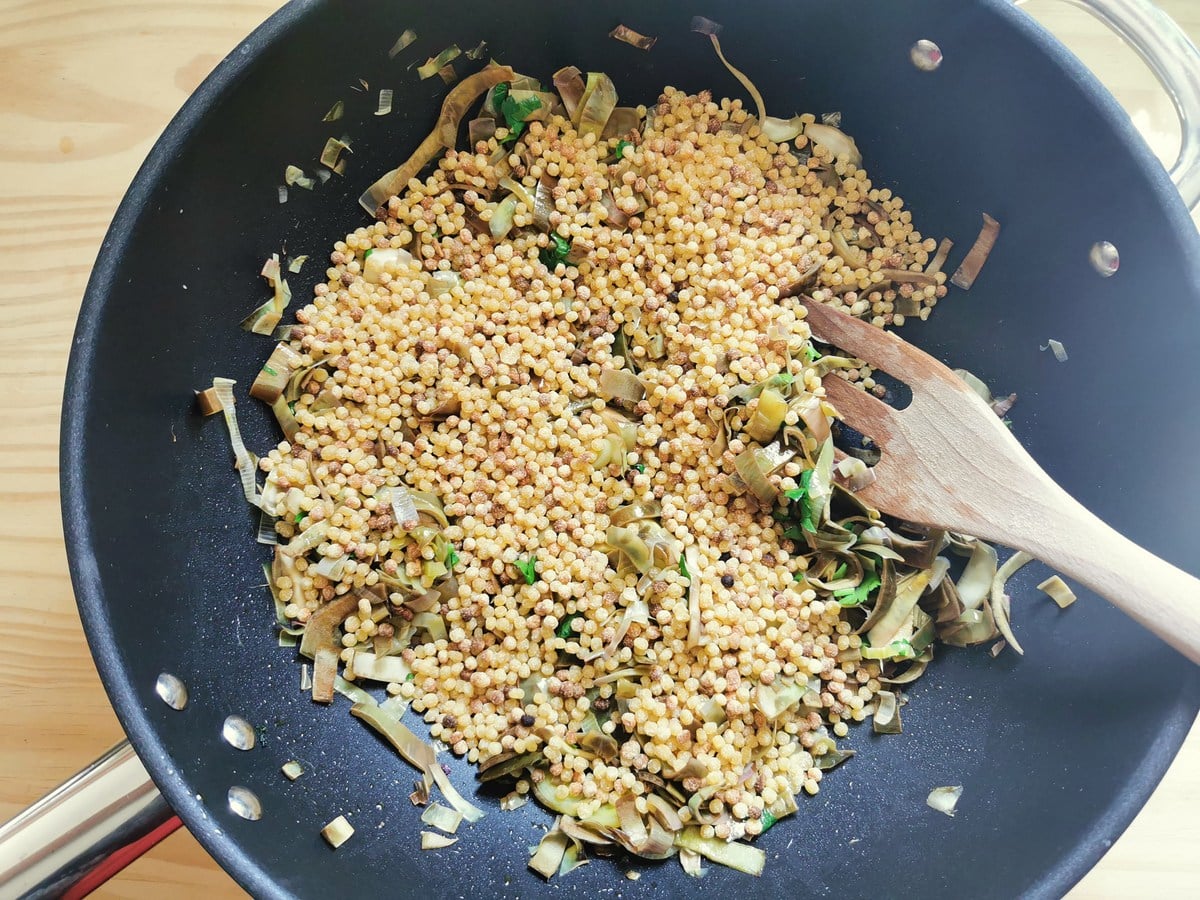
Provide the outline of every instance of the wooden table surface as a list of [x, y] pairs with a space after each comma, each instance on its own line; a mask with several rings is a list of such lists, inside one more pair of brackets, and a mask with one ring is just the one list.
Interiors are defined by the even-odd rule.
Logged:
[[[123, 736], [90, 659], [74, 605], [60, 527], [57, 460], [60, 401], [72, 330], [88, 273], [118, 200], [163, 126], [216, 63], [279, 4], [273, 0], [212, 0], [137, 2], [126, 0], [0, 0], [0, 268], [8, 272], [0, 287], [0, 458], [0, 676], [0, 818], [7, 818], [84, 765]], [[1161, 786], [1127, 833], [1071, 894], [1071, 898], [1195, 897], [1200, 829], [1194, 810], [1200, 805], [1200, 727], [1189, 739]], [[1027, 6], [1080, 53], [1124, 102], [1155, 147], [1169, 156], [1177, 139], [1168, 103], [1139, 62], [1083, 15], [1051, 0], [1037, 0]], [[113, 898], [237, 897], [242, 893], [186, 832], [180, 830], [95, 895]], [[1160, 2], [1196, 38], [1200, 37], [1200, 5], [1188, 0]], [[40, 649], [28, 650], [27, 637], [37, 634]]]

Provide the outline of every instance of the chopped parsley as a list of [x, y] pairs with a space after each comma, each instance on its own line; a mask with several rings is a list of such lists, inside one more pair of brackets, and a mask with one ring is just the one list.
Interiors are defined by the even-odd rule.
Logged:
[[646, 467], [644, 463], [637, 463], [634, 467], [639, 473], [643, 473], [646, 471]]
[[[785, 492], [785, 497], [797, 505], [798, 509], [800, 526], [804, 531], [815, 533], [817, 527], [816, 514], [809, 494], [813, 470], [809, 469], [800, 474], [799, 487]], [[791, 537], [785, 532], [785, 536]]]
[[582, 618], [582, 614], [573, 614], [564, 619], [557, 629], [556, 634], [558, 638], [569, 639], [574, 636], [573, 623], [577, 620]]
[[496, 109], [504, 119], [508, 128], [508, 135], [499, 142], [504, 145], [512, 145], [523, 132], [526, 126], [526, 118], [542, 106], [540, 99], [532, 96], [520, 101], [514, 100], [510, 95], [510, 89], [508, 83], [500, 83], [495, 87], [493, 95], [493, 102]]
[[296, 515], [294, 520], [296, 524], [300, 524], [307, 515], [308, 514], [304, 512], [300, 512]]
[[690, 580], [690, 574], [686, 564], [686, 557], [681, 553], [679, 560], [679, 571], [682, 576]]
[[519, 559], [514, 562], [514, 566], [521, 572], [527, 583], [531, 585], [535, 583], [537, 579], [536, 564], [536, 554], [531, 554], [527, 559]]
[[459, 562], [459, 557], [453, 545], [449, 545], [445, 557], [445, 565], [448, 570], [452, 570]]
[[834, 596], [842, 607], [853, 607], [860, 606], [866, 602], [872, 592], [880, 586], [880, 579], [876, 573], [867, 571], [859, 585], [855, 587], [834, 592]]
[[623, 160], [626, 149], [633, 146], [632, 142], [625, 140], [620, 140], [617, 145], [615, 151], [616, 160]]
[[571, 241], [556, 232], [551, 232], [549, 236], [550, 243], [547, 247], [540, 249], [539, 258], [549, 271], [553, 271], [559, 263], [564, 263], [571, 249]]
[[805, 345], [805, 349], [804, 350], [806, 358], [809, 363], [815, 362], [821, 358], [822, 354], [819, 352], [810, 343]]
[[760, 821], [762, 826], [760, 833], [764, 833], [770, 829], [779, 819], [768, 810], [764, 810]]

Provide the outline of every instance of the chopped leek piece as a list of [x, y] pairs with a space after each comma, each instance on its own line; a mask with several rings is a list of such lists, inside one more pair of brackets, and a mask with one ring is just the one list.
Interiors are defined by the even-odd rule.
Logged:
[[653, 47], [658, 38], [643, 35], [622, 24], [619, 25], [610, 32], [609, 37], [626, 43], [636, 48], [644, 51], [648, 51]]
[[394, 93], [392, 89], [381, 89], [379, 93], [377, 108], [375, 112], [375, 116], [384, 116], [390, 114], [392, 110], [393, 98]]
[[345, 160], [339, 160], [343, 151], [352, 152], [349, 144], [339, 139], [331, 137], [326, 142], [318, 161], [330, 170], [339, 175], [345, 172]]
[[303, 775], [304, 770], [301, 764], [293, 759], [283, 764], [281, 768], [282, 773], [290, 780], [295, 781]]
[[463, 819], [462, 814], [435, 802], [429, 805], [421, 817], [422, 822], [449, 834], [455, 834]]
[[285, 184], [288, 186], [294, 186], [311, 191], [317, 185], [315, 179], [305, 176], [303, 170], [296, 166], [292, 165], [288, 165], [285, 170]]
[[485, 53], [488, 46], [486, 40], [481, 40], [477, 46], [471, 50], [466, 51], [465, 55], [468, 59], [475, 60], [481, 59]]
[[202, 391], [196, 391], [195, 394], [197, 405], [202, 415], [207, 416], [213, 415], [222, 411], [222, 406], [215, 389], [211, 387]]
[[343, 845], [354, 833], [354, 829], [344, 815], [340, 815], [325, 826], [321, 831], [322, 836], [335, 850]]
[[951, 278], [951, 284], [968, 291], [974, 283], [993, 248], [1000, 232], [1000, 223], [985, 212], [983, 215], [983, 225], [975, 243]]
[[1066, 362], [1069, 358], [1064, 346], [1061, 342], [1055, 339], [1050, 339], [1046, 345], [1041, 345], [1040, 349], [1044, 351], [1049, 348], [1053, 353], [1058, 362]]
[[453, 837], [448, 837], [427, 831], [421, 831], [421, 850], [427, 850], [444, 849], [456, 843], [459, 838]]
[[418, 75], [423, 81], [438, 74], [439, 70], [462, 54], [457, 44], [452, 44], [436, 55], [428, 58], [426, 62], [417, 68]]
[[229, 434], [231, 443], [245, 498], [252, 505], [258, 508], [261, 504], [261, 495], [256, 478], [256, 463], [244, 444], [236, 416], [236, 403], [232, 390], [236, 382], [223, 378], [214, 378], [213, 387], [222, 410]]
[[417, 35], [415, 31], [411, 29], [405, 29], [397, 39], [388, 52], [389, 59], [393, 59], [401, 52], [417, 40]]
[[939, 786], [929, 793], [926, 802], [929, 807], [950, 817], [954, 817], [957, 803], [963, 792], [963, 786]]
[[1039, 584], [1038, 589], [1050, 596], [1059, 607], [1064, 609], [1074, 603], [1077, 598], [1073, 591], [1066, 584], [1060, 576], [1054, 575]]
[[569, 839], [557, 826], [543, 837], [528, 863], [529, 867], [539, 874], [548, 879], [558, 872], [568, 847], [571, 843]]
[[747, 874], [758, 876], [762, 873], [765, 863], [765, 852], [749, 845], [735, 842], [729, 842], [715, 837], [707, 838], [702, 836], [700, 828], [696, 826], [689, 826], [675, 836], [675, 847], [696, 852], [713, 862], [730, 867]]

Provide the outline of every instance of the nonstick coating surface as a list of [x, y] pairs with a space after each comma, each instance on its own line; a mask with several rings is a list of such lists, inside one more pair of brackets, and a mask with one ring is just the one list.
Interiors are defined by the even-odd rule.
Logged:
[[[220, 66], [172, 123], [132, 185], [103, 247], [81, 311], [66, 389], [62, 443], [64, 517], [75, 589], [96, 660], [123, 724], [165, 794], [207, 849], [256, 896], [647, 896], [749, 894], [807, 896], [1058, 896], [1098, 859], [1145, 801], [1193, 721], [1200, 693], [1196, 670], [1105, 603], [1087, 594], [1065, 613], [1032, 590], [1043, 572], [1027, 570], [1014, 584], [1015, 618], [1026, 656], [947, 650], [912, 692], [903, 735], [879, 739], [860, 728], [851, 735], [859, 757], [830, 775], [821, 794], [760, 840], [769, 864], [760, 881], [715, 866], [703, 881], [686, 880], [677, 864], [597, 862], [547, 887], [524, 866], [549, 817], [534, 807], [490, 815], [445, 852], [418, 852], [418, 811], [407, 800], [414, 773], [337, 703], [333, 709], [312, 705], [300, 691], [293, 652], [277, 648], [251, 520], [231, 469], [223, 424], [194, 414], [191, 392], [223, 374], [247, 387], [270, 345], [236, 325], [261, 300], [261, 260], [281, 246], [315, 257], [291, 285], [304, 303], [331, 243], [363, 220], [354, 200], [366, 183], [407, 155], [432, 122], [444, 87], [405, 68], [455, 40], [466, 49], [485, 37], [495, 57], [544, 78], [565, 63], [612, 74], [626, 102], [652, 102], [663, 84], [741, 97], [740, 89], [687, 24], [696, 12], [725, 23], [725, 52], [762, 85], [773, 112], [840, 110], [878, 183], [902, 193], [920, 228], [969, 247], [985, 209], [1005, 225], [985, 274], [971, 293], [953, 292], [929, 323], [904, 335], [1019, 399], [1014, 431], [1057, 480], [1105, 519], [1171, 561], [1196, 572], [1191, 512], [1200, 493], [1200, 471], [1186, 461], [1200, 434], [1200, 410], [1173, 401], [1196, 393], [1195, 342], [1200, 330], [1196, 233], [1164, 173], [1114, 103], [1078, 63], [1022, 15], [998, 0], [918, 2], [484, 3], [296, 2], [271, 19]], [[312, 170], [325, 138], [346, 131], [356, 143], [348, 175], [278, 206], [274, 189], [289, 162]], [[245, 400], [238, 408], [249, 445], [262, 449], [278, 439], [267, 410]], [[220, 740], [221, 721], [233, 712], [260, 726], [259, 747], [240, 753]], [[247, 785], [263, 799], [264, 819], [244, 822], [227, 811], [226, 790]], [[155, 698], [154, 681], [164, 670], [186, 681], [192, 704], [176, 713]], [[1104, 281], [1087, 264], [1089, 246], [1110, 239], [1122, 252], [1120, 274]], [[947, 60], [935, 74], [917, 72], [907, 50], [920, 37], [939, 42]], [[966, 786], [954, 820], [925, 808], [928, 790], [948, 783]], [[619, 21], [661, 39], [648, 55], [604, 37]], [[317, 831], [343, 813], [358, 833], [334, 853]], [[390, 63], [385, 53], [402, 29], [413, 26], [421, 41]], [[396, 113], [372, 116], [377, 88], [396, 88]], [[1064, 341], [1071, 359], [1063, 365], [1037, 348], [1051, 337]], [[336, 99], [347, 101], [347, 118], [331, 128], [320, 120]], [[309, 772], [293, 784], [278, 769], [293, 757]], [[468, 767], [453, 762], [455, 783], [473, 784]], [[620, 877], [630, 867], [645, 873], [636, 884]], [[365, 95], [349, 89], [362, 76], [372, 87]]]

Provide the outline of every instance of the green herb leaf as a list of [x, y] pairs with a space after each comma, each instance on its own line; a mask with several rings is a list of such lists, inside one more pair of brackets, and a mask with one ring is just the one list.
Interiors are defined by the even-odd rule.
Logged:
[[566, 618], [560, 625], [556, 632], [556, 636], [560, 638], [567, 639], [573, 637], [574, 631], [572, 626], [574, 621], [583, 617], [579, 614], [574, 614]]
[[447, 551], [444, 563], [448, 570], [452, 570], [459, 562], [459, 557], [453, 545], [449, 545]]
[[802, 529], [811, 533], [815, 533], [817, 526], [816, 518], [817, 512], [813, 507], [809, 493], [813, 470], [809, 469], [801, 473], [799, 487], [785, 492], [785, 498], [797, 504], [799, 511], [799, 518]]
[[374, 253], [374, 248], [368, 248], [364, 253], [364, 261], [370, 257]]
[[760, 833], [764, 833], [770, 829], [778, 820], [769, 810], [764, 810], [760, 821], [761, 821], [762, 828]]
[[871, 593], [879, 587], [881, 582], [877, 574], [868, 571], [859, 585], [854, 588], [841, 590], [834, 592], [834, 596], [842, 607], [846, 608], [860, 606], [868, 600]]
[[804, 351], [807, 361], [811, 363], [815, 362], [821, 358], [822, 354], [813, 347], [811, 343], [805, 345]]
[[504, 118], [509, 131], [508, 135], [500, 141], [502, 145], [512, 145], [525, 130], [527, 117], [541, 107], [541, 101], [536, 97], [529, 97], [521, 101], [516, 101], [511, 98], [508, 83], [501, 83], [496, 86], [493, 98], [495, 107]]
[[639, 473], [643, 473], [646, 471], [646, 467], [644, 463], [637, 463], [634, 467]]
[[633, 146], [631, 142], [626, 140], [620, 140], [617, 145], [615, 151], [616, 160], [620, 160], [624, 158], [624, 154], [627, 148]]
[[521, 572], [527, 583], [531, 585], [535, 583], [537, 579], [536, 564], [536, 555], [531, 553], [528, 559], [519, 559], [514, 562], [514, 566]]
[[681, 575], [690, 580], [690, 574], [687, 567], [685, 556], [681, 554], [678, 567]]
[[303, 519], [308, 515], [304, 512], [301, 512], [296, 515], [294, 520], [296, 524], [301, 523]]
[[270, 366], [263, 364], [262, 371], [271, 376], [277, 376], [278, 373]]
[[551, 232], [549, 236], [550, 244], [539, 251], [539, 260], [552, 272], [560, 262], [565, 262], [571, 248], [571, 241], [556, 232]]

